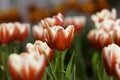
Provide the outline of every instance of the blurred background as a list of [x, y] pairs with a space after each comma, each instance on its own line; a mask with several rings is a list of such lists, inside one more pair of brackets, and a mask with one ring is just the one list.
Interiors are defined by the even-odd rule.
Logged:
[[[87, 35], [90, 29], [94, 27], [93, 23], [90, 18], [91, 15], [106, 8], [107, 9], [116, 8], [117, 10], [117, 14], [119, 18], [120, 11], [119, 9], [120, 7], [119, 2], [120, 4], [120, 0], [0, 0], [0, 23], [13, 22], [26, 22], [32, 24], [32, 25], [37, 24], [39, 23], [41, 19], [43, 19], [47, 17], [53, 17], [51, 16], [58, 14], [56, 13], [61, 13], [65, 16], [76, 16], [80, 15], [81, 16], [85, 16], [87, 19], [87, 21], [85, 25], [84, 30], [80, 33], [81, 43], [81, 49], [83, 53], [83, 57], [87, 71], [87, 73], [89, 77], [93, 77], [91, 73], [92, 73], [92, 68], [91, 61], [93, 53], [96, 49], [92, 47], [87, 38]], [[24, 49], [25, 44], [29, 42], [34, 42], [32, 32], [28, 39], [23, 45], [22, 43], [22, 48]], [[93, 78], [90, 79], [93, 80]]]
[[42, 19], [49, 16], [53, 16], [55, 14], [59, 13], [59, 12], [63, 14], [64, 16], [73, 15], [89, 15], [95, 13], [97, 11], [99, 11], [104, 8], [109, 8], [113, 7], [119, 9], [119, 4], [118, 4], [120, 1], [118, 0], [0, 0], [0, 23], [5, 22], [15, 22], [13, 21], [26, 22], [36, 23], [38, 22]]

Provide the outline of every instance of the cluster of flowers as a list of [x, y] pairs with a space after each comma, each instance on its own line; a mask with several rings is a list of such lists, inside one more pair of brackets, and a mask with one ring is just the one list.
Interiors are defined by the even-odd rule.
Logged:
[[[81, 31], [85, 23], [85, 19], [86, 21], [85, 17], [77, 17], [79, 16], [73, 17], [68, 17], [64, 18], [62, 14], [58, 13], [60, 14], [54, 16], [51, 18], [44, 18], [46, 19], [42, 20], [41, 21], [37, 26], [36, 24], [33, 28], [33, 33], [35, 37], [35, 39], [39, 40], [46, 41], [51, 48], [54, 49], [56, 48], [58, 50], [64, 50], [70, 46], [70, 44], [73, 38], [74, 34], [73, 32], [78, 33]], [[62, 46], [61, 47], [61, 48], [58, 47]], [[63, 29], [66, 28], [65, 30]], [[54, 47], [55, 46], [57, 47]]]
[[120, 53], [120, 46], [119, 48], [120, 44], [120, 19], [117, 19], [117, 14], [115, 9], [112, 9], [111, 13], [109, 10], [105, 9], [103, 10], [102, 11], [97, 13], [91, 17], [95, 25], [95, 29], [91, 30], [88, 35], [88, 38], [93, 45], [97, 48], [102, 49], [102, 56], [104, 64], [105, 69], [108, 75], [113, 76], [114, 76], [118, 79], [120, 79], [120, 66], [119, 68], [120, 63], [119, 62], [120, 56], [119, 51]]
[[[54, 50], [60, 51], [64, 51], [68, 48], [69, 48], [74, 38], [74, 32], [80, 32], [83, 27], [85, 23], [85, 18], [83, 17], [76, 17], [74, 18], [70, 17], [70, 20], [66, 19], [66, 18], [64, 19], [63, 15], [59, 13], [59, 14], [54, 16], [51, 18], [46, 18], [43, 20], [41, 20], [39, 24], [34, 26], [33, 29], [33, 33], [36, 40], [34, 44], [28, 43], [26, 46], [26, 52], [21, 53], [20, 55], [16, 54], [12, 54], [9, 56], [8, 63], [8, 68], [11, 76], [13, 80], [39, 80], [41, 79], [46, 67], [48, 66], [47, 63], [48, 65], [47, 57], [49, 61], [50, 60], [51, 60], [54, 53]], [[63, 27], [64, 26], [66, 27]]]
[[0, 44], [4, 45], [2, 44], [8, 44], [14, 41], [18, 41], [21, 42], [25, 41], [29, 33], [30, 25], [26, 23], [21, 24], [21, 23], [16, 22], [14, 23], [4, 23], [0, 24]]
[[106, 46], [107, 46], [113, 42], [114, 42], [119, 45], [120, 45], [120, 38], [119, 40], [120, 36], [119, 34], [120, 34], [119, 30], [120, 32], [120, 19], [117, 19], [116, 16], [117, 16], [115, 8], [114, 10], [113, 8], [111, 12], [106, 9], [102, 10], [101, 12], [97, 13], [91, 17], [95, 25], [95, 29], [93, 29], [89, 32], [88, 37], [88, 38], [93, 45], [97, 48], [101, 49]]

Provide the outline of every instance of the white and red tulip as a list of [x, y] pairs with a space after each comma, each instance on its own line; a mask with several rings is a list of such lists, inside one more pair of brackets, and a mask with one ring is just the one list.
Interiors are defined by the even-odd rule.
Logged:
[[34, 44], [29, 43], [26, 45], [26, 49], [28, 53], [36, 53], [36, 52], [40, 54], [38, 55], [44, 54], [45, 56], [45, 53], [48, 58], [48, 60], [51, 60], [53, 56], [54, 51], [51, 49], [49, 47], [46, 43], [47, 42], [43, 42], [39, 40], [37, 42], [36, 40]]
[[51, 48], [59, 51], [63, 51], [67, 49], [71, 44], [74, 37], [74, 26], [73, 25], [69, 25], [65, 30], [62, 26], [57, 26], [49, 27], [46, 31], [46, 41], [47, 43], [50, 47]]
[[108, 46], [104, 48], [103, 47], [102, 56], [103, 60], [105, 69], [108, 75], [113, 76], [114, 76], [119, 80], [120, 80], [120, 69], [119, 64], [120, 66], [120, 56], [119, 51], [120, 53], [120, 47], [117, 45], [113, 43], [114, 44], [111, 44]]
[[21, 53], [20, 55], [15, 54], [11, 54], [9, 57], [8, 62], [8, 69], [12, 78], [12, 80], [41, 80], [45, 70], [46, 66], [46, 59], [44, 55], [43, 54], [39, 55], [38, 55], [35, 53], [29, 53], [23, 52], [25, 53]]

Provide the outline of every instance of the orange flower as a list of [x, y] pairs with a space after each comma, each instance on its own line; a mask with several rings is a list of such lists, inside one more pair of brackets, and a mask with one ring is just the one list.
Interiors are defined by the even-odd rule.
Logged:
[[72, 17], [66, 17], [64, 20], [64, 25], [66, 26], [70, 25], [74, 25], [75, 31], [75, 33], [79, 33], [83, 28], [85, 24], [86, 20], [84, 16], [76, 16]]
[[19, 55], [15, 54], [11, 54], [9, 57], [8, 62], [8, 67], [10, 74], [12, 78], [12, 80], [41, 80], [42, 77], [46, 67], [46, 59], [44, 55], [43, 54], [39, 55], [38, 55], [35, 53], [28, 53], [30, 54], [23, 52], [25, 53], [23, 53]]
[[112, 44], [108, 46], [104, 48], [103, 47], [102, 55], [105, 69], [108, 75], [112, 76], [116, 76], [115, 77], [119, 79], [117, 80], [120, 80], [120, 66], [119, 68], [120, 62], [120, 56], [119, 51], [120, 53], [120, 47], [115, 44]]
[[73, 25], [69, 25], [65, 30], [62, 26], [58, 26], [48, 27], [48, 29], [46, 31], [46, 40], [47, 44], [51, 47], [49, 48], [55, 49], [59, 51], [63, 51], [68, 48], [71, 44], [74, 37], [74, 26]]
[[46, 54], [46, 55], [50, 61], [52, 59], [53, 53], [54, 51], [51, 49], [49, 47], [46, 43], [47, 42], [43, 42], [39, 40], [37, 42], [36, 40], [34, 44], [29, 43], [26, 45], [26, 49], [28, 53], [33, 53], [37, 51], [40, 55], [42, 54]]

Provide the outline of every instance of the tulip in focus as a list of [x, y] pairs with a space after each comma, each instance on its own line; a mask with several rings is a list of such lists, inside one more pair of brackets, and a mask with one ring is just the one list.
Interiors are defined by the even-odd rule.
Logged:
[[73, 25], [69, 25], [65, 30], [62, 26], [57, 26], [49, 27], [46, 31], [46, 40], [47, 44], [51, 47], [50, 48], [60, 51], [63, 51], [67, 49], [71, 44], [73, 40], [74, 36], [74, 26]]
[[119, 80], [120, 80], [120, 66], [119, 68], [120, 62], [120, 56], [119, 51], [120, 53], [120, 47], [117, 45], [113, 43], [114, 44], [110, 44], [109, 46], [103, 48], [102, 55], [103, 60], [105, 69], [108, 75], [113, 76], [114, 76]]

